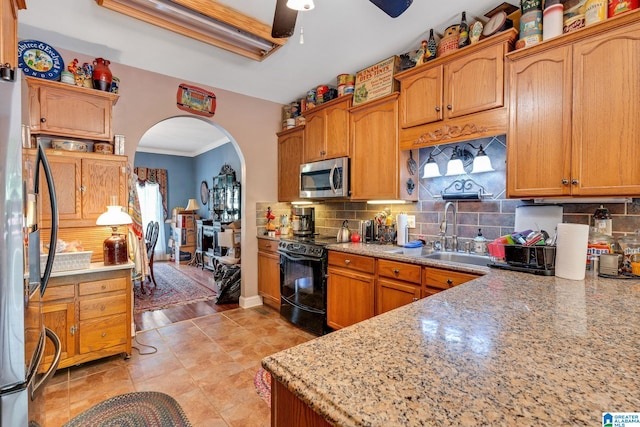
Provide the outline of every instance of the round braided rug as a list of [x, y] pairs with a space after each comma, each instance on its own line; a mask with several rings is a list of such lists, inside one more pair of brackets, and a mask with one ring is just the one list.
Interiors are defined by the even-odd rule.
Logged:
[[266, 402], [269, 407], [271, 407], [271, 374], [265, 370], [261, 367], [256, 374], [254, 378], [254, 384], [257, 392], [260, 397]]
[[84, 411], [66, 423], [63, 427], [144, 427], [150, 426], [165, 427], [192, 427], [178, 402], [170, 396], [159, 392], [134, 392], [112, 397]]

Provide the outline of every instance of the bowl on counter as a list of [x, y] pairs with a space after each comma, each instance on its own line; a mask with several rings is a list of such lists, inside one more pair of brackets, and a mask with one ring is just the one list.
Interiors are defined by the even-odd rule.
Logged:
[[51, 139], [51, 148], [64, 150], [71, 151], [88, 152], [88, 143], [79, 141], [75, 141], [59, 139]]

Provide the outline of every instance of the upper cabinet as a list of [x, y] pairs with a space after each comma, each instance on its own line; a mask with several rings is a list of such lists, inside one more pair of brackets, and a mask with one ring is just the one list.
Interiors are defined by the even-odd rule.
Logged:
[[13, 72], [17, 72], [17, 64], [18, 56], [17, 45], [18, 41], [17, 30], [17, 26], [18, 10], [26, 8], [25, 0], [0, 0], [0, 68], [7, 68]]
[[298, 127], [287, 130], [278, 133], [278, 201], [283, 202], [291, 202], [300, 198], [300, 165], [303, 161], [304, 127]]
[[640, 156], [638, 140], [640, 133], [640, 86], [637, 75], [640, 58], [640, 12], [634, 11], [509, 55], [507, 67], [510, 90], [510, 122], [507, 140], [507, 191], [509, 197], [578, 196], [640, 196], [640, 168], [635, 164]]
[[32, 134], [40, 134], [96, 140], [109, 141], [113, 140], [112, 127], [112, 108], [118, 99], [118, 95], [108, 92], [80, 87], [42, 79], [26, 77], [24, 80], [28, 88], [28, 116]]
[[306, 124], [304, 130], [304, 151], [303, 158], [305, 163], [341, 157], [349, 156], [349, 108], [351, 107], [352, 95], [340, 97], [315, 107], [305, 112]]
[[516, 30], [509, 30], [428, 63], [403, 72], [395, 77], [401, 84], [400, 97], [400, 149], [405, 150], [442, 143], [476, 138], [505, 133], [507, 126], [507, 110], [505, 104], [504, 65], [504, 55], [511, 50], [517, 35]]

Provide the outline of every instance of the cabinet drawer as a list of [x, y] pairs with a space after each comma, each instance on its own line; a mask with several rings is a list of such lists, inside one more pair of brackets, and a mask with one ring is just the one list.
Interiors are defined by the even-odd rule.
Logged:
[[42, 299], [44, 302], [64, 299], [70, 299], [74, 298], [75, 294], [75, 284], [67, 284], [69, 285], [52, 286], [48, 286]]
[[479, 277], [479, 275], [452, 271], [425, 267], [424, 270], [424, 280], [423, 282], [426, 286], [441, 289], [448, 289]]
[[277, 253], [278, 245], [278, 241], [267, 239], [258, 238], [258, 250], [262, 252], [275, 253]]
[[417, 284], [421, 284], [421, 266], [382, 259], [378, 259], [378, 275]]
[[89, 353], [118, 345], [124, 345], [127, 341], [127, 334], [128, 326], [126, 318], [126, 314], [122, 314], [88, 321], [80, 322], [80, 343], [79, 352], [82, 354]]
[[122, 313], [126, 313], [126, 295], [119, 295], [108, 297], [80, 300], [80, 321]]
[[328, 260], [328, 264], [334, 266], [356, 271], [373, 274], [375, 269], [375, 259], [371, 257], [357, 255], [341, 252], [329, 251]]
[[92, 282], [85, 282], [79, 284], [79, 295], [84, 296], [88, 295], [108, 292], [120, 290], [125, 290], [127, 285], [126, 278], [117, 278], [115, 279], [111, 279]]

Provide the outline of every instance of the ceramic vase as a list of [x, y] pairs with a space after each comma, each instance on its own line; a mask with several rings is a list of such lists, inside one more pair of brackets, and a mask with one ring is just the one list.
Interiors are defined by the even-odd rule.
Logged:
[[110, 91], [113, 78], [112, 73], [109, 68], [110, 61], [106, 60], [102, 58], [96, 58], [93, 62], [93, 88], [104, 91]]

